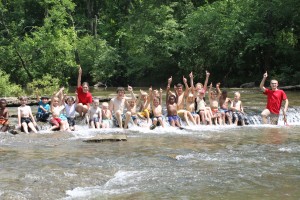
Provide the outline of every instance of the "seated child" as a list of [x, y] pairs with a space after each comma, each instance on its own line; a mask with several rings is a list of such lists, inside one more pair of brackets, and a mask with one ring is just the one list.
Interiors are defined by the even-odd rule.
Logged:
[[177, 112], [177, 99], [175, 95], [170, 92], [170, 85], [172, 81], [172, 77], [171, 76], [168, 80], [168, 83], [166, 91], [166, 100], [167, 114], [168, 120], [170, 125], [176, 127], [174, 126], [181, 127], [179, 115], [178, 117]]
[[163, 118], [162, 107], [160, 103], [161, 102], [160, 98], [162, 98], [162, 89], [160, 89], [160, 93], [159, 91], [160, 97], [158, 97], [156, 91], [153, 91], [153, 94], [150, 94], [151, 107], [152, 115], [152, 126], [151, 124], [150, 129], [154, 129], [155, 127], [161, 125], [164, 129], [164, 123]]
[[39, 107], [38, 106], [38, 110], [36, 116], [37, 121], [46, 122], [47, 122], [48, 119], [50, 115], [50, 106], [48, 102], [49, 102], [49, 98], [45, 96], [42, 96], [40, 99], [39, 95], [37, 95], [37, 99]]
[[32, 114], [31, 107], [27, 105], [27, 97], [19, 97], [21, 106], [19, 107], [18, 108], [18, 125], [21, 129], [23, 131], [26, 133], [29, 133], [29, 128], [35, 133], [37, 133], [36, 127], [35, 129], [36, 124], [35, 120]]
[[239, 92], [235, 92], [234, 95], [234, 101], [231, 102], [231, 106], [233, 117], [233, 121], [235, 125], [238, 125], [238, 121], [240, 121], [242, 126], [245, 125], [245, 116], [243, 108], [242, 103], [240, 100], [240, 94]]
[[[131, 120], [132, 119], [134, 124], [137, 125], [138, 125], [138, 114], [136, 110], [137, 110], [137, 106], [136, 102], [137, 100], [133, 92], [133, 90], [131, 86], [128, 86], [128, 91], [130, 92], [131, 96], [131, 98], [126, 99], [125, 102], [126, 108], [128, 113], [129, 112], [131, 116]], [[149, 114], [148, 115], [149, 117]]]
[[64, 88], [61, 88], [56, 94], [52, 96], [51, 101], [51, 105], [50, 109], [52, 113], [52, 117], [50, 121], [50, 123], [52, 124], [52, 128], [51, 126], [50, 131], [53, 130], [60, 129], [58, 130], [63, 131], [70, 130], [69, 125], [66, 118], [62, 113], [65, 107], [63, 103], [63, 92]]
[[1, 130], [0, 128], [0, 132], [6, 132], [8, 130], [9, 126], [8, 117], [9, 119], [9, 113], [7, 107], [6, 109], [7, 101], [4, 99], [0, 99], [0, 125], [2, 125]]
[[[221, 94], [215, 91], [212, 91], [212, 84], [210, 84], [209, 93], [209, 98], [210, 106], [212, 113], [212, 119], [214, 119], [215, 126], [216, 125], [220, 125], [222, 124], [222, 120], [221, 115], [218, 109], [219, 105], [218, 98], [219, 100], [220, 95]], [[216, 83], [216, 88], [220, 87], [219, 86], [219, 82], [217, 85]]]
[[109, 105], [107, 102], [103, 102], [102, 105], [102, 128], [112, 128], [113, 126], [112, 114], [110, 110], [108, 109]]
[[210, 125], [212, 125], [212, 119], [211, 121], [212, 115], [211, 108], [209, 106], [207, 107], [204, 99], [205, 91], [204, 89], [199, 90], [201, 91], [196, 91], [197, 93], [196, 102], [195, 100], [196, 113], [198, 113], [202, 121], [202, 124], [207, 125], [207, 122]]
[[220, 93], [221, 94], [219, 98], [220, 111], [222, 119], [223, 124], [225, 125], [226, 123], [226, 118], [228, 122], [231, 126], [232, 122], [231, 115], [229, 108], [229, 104], [231, 101], [231, 99], [226, 96], [228, 95], [226, 90], [224, 90], [221, 92], [220, 88], [216, 88], [218, 89], [218, 93]]
[[200, 125], [200, 118], [199, 113], [198, 115], [195, 111], [195, 99], [194, 94], [190, 92], [187, 97], [186, 100], [186, 104], [187, 112], [188, 110], [191, 114], [191, 115], [194, 119], [197, 125]]
[[141, 118], [142, 119], [147, 119], [147, 123], [149, 123], [150, 119], [150, 98], [147, 92], [140, 90], [140, 94], [138, 99], [137, 104], [140, 108], [139, 109], [139, 113], [138, 111], [137, 116]]
[[87, 121], [89, 124], [91, 128], [96, 129], [94, 128], [99, 129], [101, 124], [102, 118], [102, 113], [100, 108], [99, 107], [99, 99], [93, 99], [92, 105], [89, 109], [86, 116]]
[[65, 97], [65, 103], [64, 101], [65, 111], [65, 115], [67, 118], [67, 119], [69, 126], [70, 130], [75, 130], [75, 117], [76, 109], [75, 111], [76, 107], [78, 98], [76, 98], [76, 103], [73, 97], [71, 96], [68, 97]]

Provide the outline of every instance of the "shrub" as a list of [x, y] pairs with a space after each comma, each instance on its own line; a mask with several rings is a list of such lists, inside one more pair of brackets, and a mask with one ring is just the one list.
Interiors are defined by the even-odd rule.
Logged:
[[58, 91], [60, 87], [59, 85], [60, 81], [58, 78], [55, 78], [50, 75], [51, 74], [47, 74], [45, 75], [39, 79], [36, 79], [29, 83], [27, 85], [28, 92], [34, 93], [38, 92], [40, 96], [41, 95], [44, 95], [51, 96], [53, 93]]
[[21, 87], [21, 86], [10, 82], [9, 79], [10, 79], [10, 75], [9, 75], [4, 72], [0, 70], [0, 95], [1, 97], [14, 96], [21, 96], [25, 93], [24, 92]]

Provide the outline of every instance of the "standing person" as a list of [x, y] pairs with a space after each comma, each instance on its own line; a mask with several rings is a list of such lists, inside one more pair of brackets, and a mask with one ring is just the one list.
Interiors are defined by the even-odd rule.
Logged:
[[[109, 108], [110, 110], [113, 114], [113, 119], [116, 126], [122, 128], [128, 128], [128, 124], [130, 120], [131, 116], [131, 114], [128, 110], [124, 115], [125, 102], [126, 100], [125, 93], [125, 89], [122, 87], [118, 87], [116, 91], [117, 92], [117, 96], [111, 99], [109, 104]], [[126, 121], [123, 123], [124, 119]]]
[[29, 128], [35, 133], [37, 133], [37, 131], [35, 127], [37, 125], [35, 120], [32, 114], [32, 111], [30, 106], [26, 105], [27, 103], [27, 97], [20, 97], [20, 102], [21, 106], [19, 107], [18, 108], [18, 125], [25, 133], [29, 133], [28, 128]]
[[2, 125], [1, 130], [0, 128], [0, 132], [6, 132], [8, 130], [9, 126], [8, 117], [9, 119], [9, 113], [7, 107], [6, 109], [7, 101], [4, 99], [0, 99], [0, 125]]
[[262, 124], [266, 124], [268, 120], [268, 117], [270, 117], [270, 124], [277, 125], [278, 123], [279, 116], [280, 110], [282, 103], [282, 101], [285, 101], [285, 104], [283, 110], [284, 121], [286, 122], [286, 114], [288, 106], [288, 99], [284, 91], [279, 89], [278, 88], [278, 81], [273, 79], [270, 83], [271, 89], [265, 88], [264, 85], [265, 81], [268, 76], [267, 72], [263, 74], [263, 78], [260, 84], [260, 88], [263, 92], [263, 94], [267, 95], [267, 103], [266, 107], [261, 114], [262, 116]]
[[77, 83], [77, 91], [76, 89], [78, 99], [78, 103], [76, 106], [76, 110], [79, 114], [79, 116], [83, 117], [88, 111], [92, 102], [92, 95], [89, 91], [89, 85], [87, 82], [83, 82], [81, 86], [81, 83], [82, 69], [80, 65], [79, 66], [79, 71]]

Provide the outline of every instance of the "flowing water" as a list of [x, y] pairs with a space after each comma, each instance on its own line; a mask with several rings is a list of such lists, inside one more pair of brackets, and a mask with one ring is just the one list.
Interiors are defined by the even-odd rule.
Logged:
[[[265, 97], [254, 90], [243, 90], [242, 99], [252, 125], [242, 127], [228, 126], [195, 126], [180, 130], [176, 128], [170, 128], [163, 129], [159, 127], [154, 130], [134, 127], [128, 130], [114, 129], [88, 130], [86, 126], [80, 126], [78, 131], [67, 133], [41, 131], [37, 134], [27, 134], [12, 135], [8, 133], [0, 133], [0, 199], [130, 199], [258, 199], [300, 199], [300, 126], [299, 113], [300, 109], [299, 92], [287, 92], [291, 106], [288, 113], [289, 126], [285, 126], [281, 120], [278, 126], [260, 125], [259, 111], [265, 106]], [[108, 133], [113, 134], [118, 133], [127, 135], [127, 141], [117, 142], [87, 143], [82, 141], [86, 138]]]

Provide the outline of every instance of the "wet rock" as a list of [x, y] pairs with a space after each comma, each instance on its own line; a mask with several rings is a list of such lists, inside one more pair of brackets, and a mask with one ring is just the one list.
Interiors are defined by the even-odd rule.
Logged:
[[84, 142], [88, 142], [88, 143], [92, 142], [97, 143], [97, 142], [110, 141], [127, 141], [127, 136], [123, 134], [105, 134], [103, 135], [98, 135], [94, 137], [93, 137], [82, 141]]

